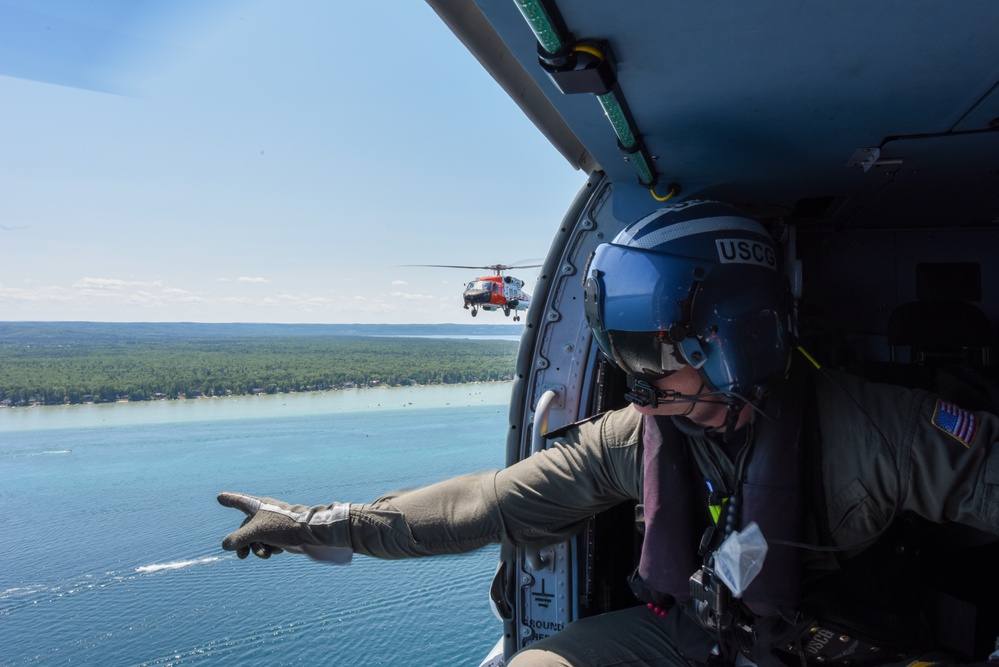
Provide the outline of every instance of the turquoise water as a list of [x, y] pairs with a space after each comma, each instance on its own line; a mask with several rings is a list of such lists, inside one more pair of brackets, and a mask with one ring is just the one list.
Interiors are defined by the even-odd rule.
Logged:
[[4, 540], [0, 549], [0, 665], [454, 665], [477, 665], [500, 636], [501, 626], [489, 609], [487, 591], [499, 553], [495, 546], [467, 555], [387, 562], [358, 556], [345, 568], [290, 555], [240, 561], [219, 547], [222, 536], [239, 525], [241, 514], [215, 504], [218, 490], [235, 490], [309, 504], [340, 501], [366, 502], [389, 490], [423, 485], [460, 473], [502, 466], [509, 384], [388, 389], [123, 405], [0, 409], [0, 523]]

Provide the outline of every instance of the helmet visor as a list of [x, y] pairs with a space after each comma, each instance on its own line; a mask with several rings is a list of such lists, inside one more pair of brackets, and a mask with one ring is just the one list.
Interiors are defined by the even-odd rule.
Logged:
[[611, 330], [607, 332], [607, 337], [610, 342], [610, 354], [618, 366], [629, 375], [640, 379], [653, 380], [668, 376], [686, 365], [677, 354], [674, 345], [670, 343], [663, 332], [652, 331], [646, 332], [632, 332]]
[[604, 243], [595, 250], [588, 267], [584, 288], [584, 307], [589, 325], [600, 348], [628, 374], [645, 379], [657, 379], [678, 370], [684, 364], [663, 332], [682, 320], [682, 304], [688, 297], [695, 275], [714, 262]]

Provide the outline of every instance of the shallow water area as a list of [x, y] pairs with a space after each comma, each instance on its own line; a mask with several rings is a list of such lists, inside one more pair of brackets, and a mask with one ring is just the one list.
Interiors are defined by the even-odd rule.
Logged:
[[250, 395], [227, 397], [53, 406], [0, 408], [0, 433], [7, 431], [69, 428], [83, 428], [213, 420], [284, 417], [321, 413], [354, 412], [397, 408], [422, 409], [455, 406], [499, 405], [509, 403], [511, 382], [492, 382], [450, 385], [357, 388], [332, 391]]
[[242, 515], [215, 502], [218, 491], [233, 490], [307, 504], [370, 501], [389, 490], [426, 485], [451, 476], [503, 466], [510, 382], [488, 384], [353, 390], [338, 392], [144, 403], [0, 410], [0, 515], [4, 516], [5, 549], [0, 554], [0, 665], [273, 665], [296, 664], [359, 665], [477, 665], [503, 632], [489, 607], [487, 590], [499, 557], [496, 546], [463, 555], [387, 562], [359, 556], [343, 568], [288, 554], [242, 561], [219, 547], [222, 537], [239, 526]]

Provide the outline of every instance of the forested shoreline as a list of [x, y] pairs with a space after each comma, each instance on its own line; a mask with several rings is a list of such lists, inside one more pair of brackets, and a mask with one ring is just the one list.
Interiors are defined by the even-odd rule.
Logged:
[[398, 386], [512, 380], [514, 373], [518, 342], [509, 340], [320, 335], [270, 335], [251, 332], [205, 333], [196, 329], [152, 335], [109, 325], [106, 333], [81, 335], [77, 329], [60, 331], [43, 323], [37, 329], [5, 323], [0, 326], [0, 404], [9, 406], [44, 405], [133, 401], [328, 390], [381, 385]]

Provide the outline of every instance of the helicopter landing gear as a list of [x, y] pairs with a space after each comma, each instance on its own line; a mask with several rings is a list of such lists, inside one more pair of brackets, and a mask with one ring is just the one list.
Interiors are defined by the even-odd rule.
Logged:
[[515, 322], [519, 322], [521, 318], [520, 317], [520, 316], [515, 314], [513, 318], [514, 323]]
[[478, 312], [478, 309], [477, 308], [473, 306], [471, 309], [471, 315], [472, 317], [476, 317]]
[[503, 311], [505, 316], [508, 317], [510, 316], [510, 308], [508, 307], [504, 307]]

